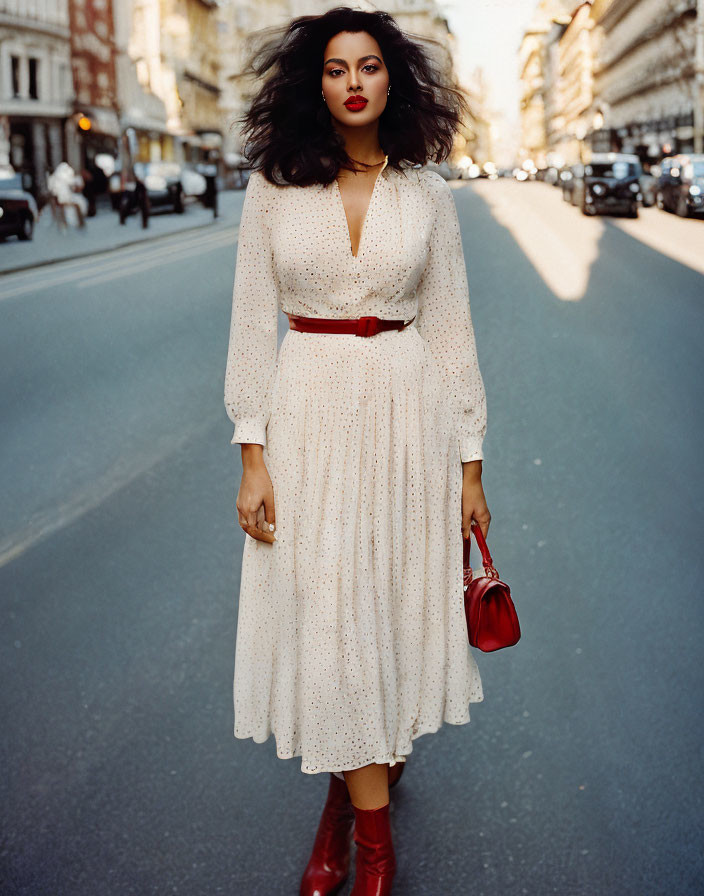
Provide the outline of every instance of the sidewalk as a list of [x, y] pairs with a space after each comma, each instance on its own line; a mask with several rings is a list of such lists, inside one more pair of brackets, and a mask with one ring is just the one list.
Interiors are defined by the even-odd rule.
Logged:
[[120, 225], [118, 214], [107, 205], [100, 205], [95, 217], [86, 219], [86, 230], [70, 227], [62, 233], [53, 221], [48, 206], [43, 209], [35, 228], [33, 240], [22, 242], [15, 237], [7, 237], [0, 245], [0, 273], [8, 273], [93, 254], [190, 230], [211, 226], [235, 226], [240, 216], [245, 193], [245, 189], [221, 191], [218, 195], [218, 217], [214, 219], [212, 209], [205, 209], [200, 202], [189, 202], [183, 215], [163, 211], [150, 215], [148, 228], [142, 229], [140, 215], [129, 216], [124, 226]]

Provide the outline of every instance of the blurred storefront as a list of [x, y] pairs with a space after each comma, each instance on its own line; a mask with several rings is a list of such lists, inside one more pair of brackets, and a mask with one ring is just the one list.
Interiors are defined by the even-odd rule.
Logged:
[[73, 89], [70, 66], [70, 38], [68, 0], [58, 0], [44, 4], [17, 3], [12, 0], [0, 0], [0, 141], [0, 166], [11, 165], [22, 177], [25, 187], [39, 199], [45, 193], [47, 176], [65, 157], [67, 146], [67, 123], [72, 112]]

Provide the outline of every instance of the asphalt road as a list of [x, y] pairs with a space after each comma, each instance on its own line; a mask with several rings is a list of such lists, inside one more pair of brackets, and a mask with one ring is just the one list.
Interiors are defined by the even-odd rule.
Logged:
[[[418, 738], [392, 802], [398, 895], [685, 896], [702, 892], [702, 533], [701, 416], [704, 225], [648, 208], [638, 221], [584, 218], [543, 183], [485, 182], [456, 185], [479, 355], [490, 407], [483, 480], [492, 516], [489, 545], [500, 573], [512, 588], [524, 635], [513, 649], [477, 656], [485, 691], [484, 703], [471, 705], [471, 722]], [[222, 401], [236, 235], [231, 218], [204, 230], [0, 279], [0, 456], [2, 487], [0, 546], [1, 674], [0, 891], [35, 896], [121, 896], [151, 894], [295, 896], [327, 788], [327, 777], [300, 774], [300, 760], [277, 760], [273, 736], [265, 745], [233, 739], [231, 694], [241, 540], [234, 504], [241, 469]]]

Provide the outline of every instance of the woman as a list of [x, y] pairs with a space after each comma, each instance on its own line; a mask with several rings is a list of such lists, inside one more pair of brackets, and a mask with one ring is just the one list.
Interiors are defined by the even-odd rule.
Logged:
[[[389, 823], [389, 788], [397, 781], [414, 739], [443, 725], [469, 722], [468, 703], [483, 700], [481, 678], [468, 644], [462, 592], [462, 538], [474, 518], [486, 535], [490, 519], [481, 481], [487, 403], [477, 359], [459, 225], [450, 187], [438, 174], [418, 166], [446, 158], [466, 106], [425, 50], [403, 33], [388, 14], [337, 8], [323, 15], [300, 17], [252, 58], [252, 73], [265, 79], [243, 120], [253, 167], [241, 216], [224, 399], [242, 453], [243, 473], [236, 506], [245, 537], [238, 616], [234, 682], [235, 736], [263, 743], [273, 731], [279, 758], [301, 757], [303, 773], [328, 773], [328, 796], [299, 892], [304, 896], [337, 893], [349, 873], [351, 840], [357, 844], [354, 896], [390, 894], [396, 864]], [[290, 326], [277, 353], [278, 308], [287, 313]]]

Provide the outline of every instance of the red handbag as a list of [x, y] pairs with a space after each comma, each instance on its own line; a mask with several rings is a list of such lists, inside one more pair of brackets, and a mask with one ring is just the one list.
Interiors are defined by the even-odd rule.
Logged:
[[496, 571], [483, 534], [478, 524], [473, 520], [469, 530], [474, 533], [481, 553], [485, 575], [474, 578], [472, 569], [469, 562], [471, 541], [471, 536], [463, 537], [463, 568], [464, 606], [470, 644], [485, 652], [489, 652], [516, 644], [521, 636], [518, 618], [508, 585], [500, 580]]

